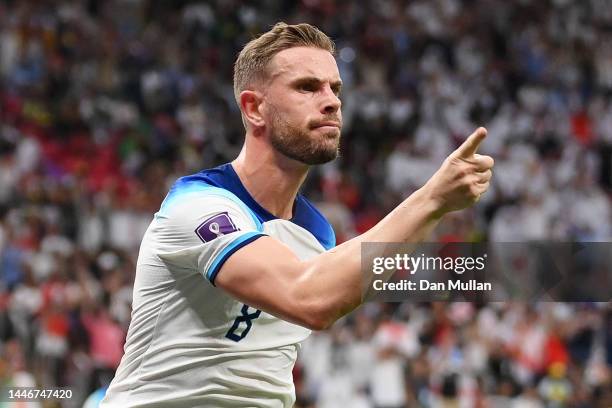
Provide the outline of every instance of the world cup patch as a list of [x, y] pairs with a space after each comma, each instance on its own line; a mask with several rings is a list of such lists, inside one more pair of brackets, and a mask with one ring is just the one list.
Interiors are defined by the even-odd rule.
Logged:
[[229, 216], [227, 212], [223, 212], [209, 218], [196, 228], [195, 232], [203, 242], [209, 242], [219, 237], [239, 230]]

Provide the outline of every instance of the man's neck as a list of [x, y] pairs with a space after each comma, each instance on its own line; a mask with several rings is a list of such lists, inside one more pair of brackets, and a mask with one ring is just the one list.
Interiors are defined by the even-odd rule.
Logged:
[[242, 183], [253, 198], [264, 208], [276, 217], [283, 219], [291, 219], [293, 215], [293, 206], [298, 192], [307, 175], [308, 167], [289, 159], [270, 149], [253, 149], [243, 148], [239, 156], [231, 163]]

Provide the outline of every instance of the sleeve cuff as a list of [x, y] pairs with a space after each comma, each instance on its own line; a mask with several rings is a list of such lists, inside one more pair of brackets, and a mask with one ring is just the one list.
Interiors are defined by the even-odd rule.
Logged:
[[205, 275], [208, 280], [215, 286], [214, 281], [219, 271], [223, 265], [231, 255], [241, 248], [261, 237], [267, 235], [259, 232], [248, 232], [241, 235], [224, 248], [211, 265]]

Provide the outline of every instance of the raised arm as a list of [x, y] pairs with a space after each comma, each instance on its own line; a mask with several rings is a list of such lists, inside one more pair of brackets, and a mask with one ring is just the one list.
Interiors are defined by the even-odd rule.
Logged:
[[419, 242], [425, 239], [443, 215], [448, 212], [465, 208], [475, 203], [487, 189], [492, 175], [493, 158], [476, 154], [476, 150], [486, 135], [485, 128], [479, 128], [454, 152], [446, 159], [440, 168], [424, 186], [411, 195], [369, 231], [307, 261], [300, 261], [287, 246], [273, 238], [263, 237], [238, 250], [225, 262], [216, 279], [216, 284], [243, 302], [286, 320], [316, 330], [326, 328], [362, 303], [361, 243], [366, 242]]

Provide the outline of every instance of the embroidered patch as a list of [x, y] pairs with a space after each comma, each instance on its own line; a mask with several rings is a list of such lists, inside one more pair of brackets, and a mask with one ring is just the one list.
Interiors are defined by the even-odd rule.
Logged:
[[195, 232], [203, 242], [209, 242], [219, 237], [239, 230], [230, 218], [227, 212], [223, 212], [209, 218], [196, 228]]

